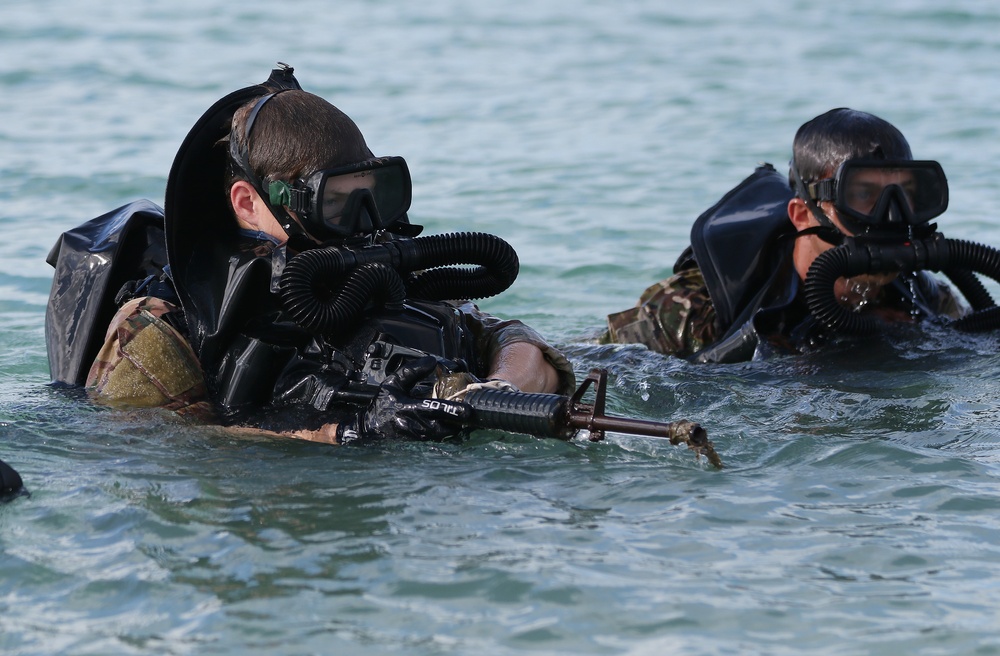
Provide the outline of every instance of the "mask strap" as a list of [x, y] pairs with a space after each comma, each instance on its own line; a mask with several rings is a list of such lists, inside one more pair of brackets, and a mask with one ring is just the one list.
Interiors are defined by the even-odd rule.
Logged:
[[835, 230], [839, 233], [840, 232], [825, 213], [821, 210], [809, 194], [803, 180], [797, 170], [797, 166], [793, 157], [790, 163], [790, 169], [795, 180], [797, 194], [805, 203], [808, 208], [821, 226]]
[[806, 236], [815, 235], [824, 241], [834, 246], [838, 246], [843, 243], [845, 236], [842, 232], [834, 227], [820, 226], [814, 226], [794, 233], [793, 239], [797, 239]]
[[247, 116], [242, 145], [238, 145], [236, 140], [230, 138], [230, 157], [251, 184], [289, 238], [308, 242], [308, 238], [304, 230], [281, 205], [277, 205], [271, 202], [270, 194], [264, 191], [262, 182], [253, 171], [249, 161], [249, 152], [251, 135], [256, 119], [264, 105], [278, 94], [295, 89], [289, 88], [282, 88], [260, 97]]
[[267, 94], [259, 98], [249, 113], [245, 123], [243, 144], [238, 146], [236, 140], [230, 139], [230, 154], [232, 159], [247, 176], [254, 182], [259, 182], [249, 163], [249, 150], [251, 134], [257, 117], [263, 106], [275, 96], [290, 89], [284, 88]]

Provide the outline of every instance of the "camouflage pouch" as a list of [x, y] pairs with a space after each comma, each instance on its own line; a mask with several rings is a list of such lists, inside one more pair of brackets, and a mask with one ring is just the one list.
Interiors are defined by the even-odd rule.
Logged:
[[171, 312], [179, 311], [177, 307], [166, 301], [153, 297], [141, 297], [128, 302], [117, 312], [110, 325], [103, 344], [88, 374], [86, 385], [100, 402], [131, 407], [161, 407], [182, 412], [204, 413], [208, 410], [207, 391], [199, 361], [186, 339], [164, 318]]
[[640, 298], [637, 306], [608, 316], [609, 340], [615, 343], [640, 343], [657, 352], [685, 357], [717, 340], [716, 313], [700, 270], [695, 267], [681, 271], [666, 279], [647, 288]]

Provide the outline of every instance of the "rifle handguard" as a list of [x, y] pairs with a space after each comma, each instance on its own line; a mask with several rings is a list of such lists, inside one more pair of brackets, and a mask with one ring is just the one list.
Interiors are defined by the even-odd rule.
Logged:
[[527, 393], [487, 389], [482, 389], [468, 392], [463, 401], [475, 410], [474, 423], [477, 428], [493, 429], [538, 436], [571, 439], [576, 431], [568, 427], [567, 412], [568, 397], [553, 394], [537, 393]]

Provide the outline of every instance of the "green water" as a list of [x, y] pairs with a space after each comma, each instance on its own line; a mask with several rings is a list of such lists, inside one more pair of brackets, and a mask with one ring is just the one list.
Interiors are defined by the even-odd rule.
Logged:
[[[1000, 336], [961, 337], [939, 326], [801, 357], [725, 366], [695, 366], [637, 348], [593, 345], [605, 314], [631, 306], [645, 286], [669, 273], [696, 216], [764, 160], [784, 167], [796, 127], [829, 108], [846, 105], [880, 114], [904, 130], [917, 157], [940, 160], [950, 180], [951, 207], [938, 223], [947, 236], [1000, 245], [1000, 136], [997, 121], [1000, 10], [986, 2], [719, 2], [697, 4], [570, 2], [246, 2], [96, 3], [44, 0], [0, 8], [0, 407], [0, 457], [20, 470], [32, 494], [0, 507], [0, 645], [5, 654], [802, 654], [997, 654], [1000, 598], [1000, 413], [997, 409]], [[498, 315], [523, 318], [568, 352], [581, 376], [592, 367], [608, 368], [612, 411], [649, 419], [690, 418], [705, 425], [727, 467], [720, 472], [669, 444], [616, 434], [603, 443], [565, 443], [481, 431], [462, 444], [406, 444], [356, 450], [230, 437], [156, 413], [115, 413], [48, 386], [43, 317], [52, 275], [44, 257], [61, 232], [138, 197], [159, 202], [179, 142], [206, 108], [231, 90], [264, 80], [275, 61], [291, 62], [304, 87], [329, 99], [356, 119], [375, 153], [404, 155], [415, 179], [412, 218], [434, 233], [468, 228], [498, 234], [516, 246], [522, 271], [512, 290], [482, 305]]]

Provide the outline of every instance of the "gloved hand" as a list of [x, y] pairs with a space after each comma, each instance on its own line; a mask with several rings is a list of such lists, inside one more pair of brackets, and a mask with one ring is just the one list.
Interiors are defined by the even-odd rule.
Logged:
[[467, 404], [437, 399], [421, 399], [410, 396], [414, 386], [433, 372], [438, 365], [438, 360], [430, 355], [415, 360], [403, 366], [383, 381], [376, 396], [367, 409], [356, 417], [340, 423], [337, 430], [337, 441], [342, 444], [363, 440], [386, 438], [397, 438], [423, 440], [441, 440], [456, 435], [472, 417], [473, 411]]

